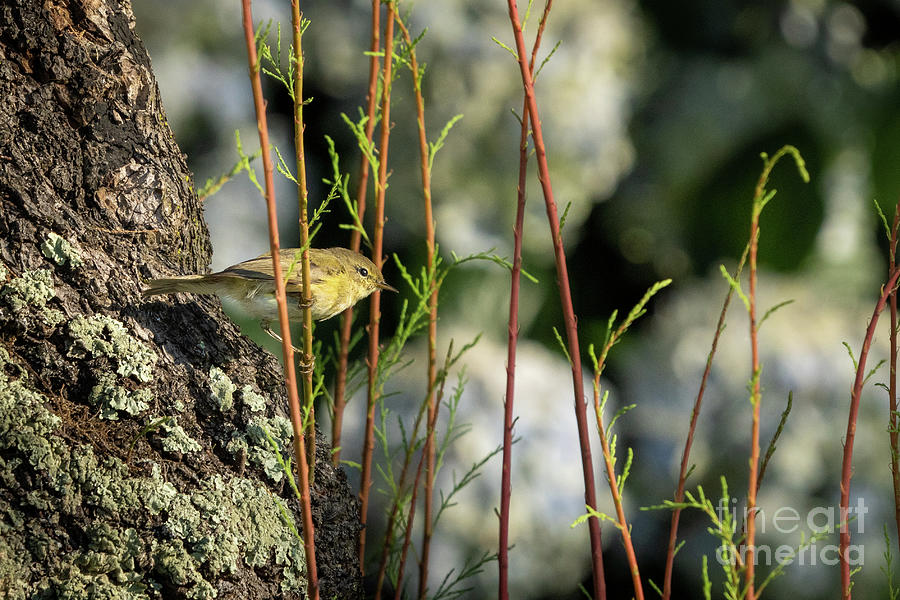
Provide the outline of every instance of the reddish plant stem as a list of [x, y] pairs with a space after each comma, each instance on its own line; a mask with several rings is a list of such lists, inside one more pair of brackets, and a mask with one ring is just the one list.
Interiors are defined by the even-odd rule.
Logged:
[[[527, 99], [523, 99], [519, 148], [520, 152], [519, 174], [517, 188], [517, 208], [513, 232], [514, 240], [513, 259], [511, 273], [506, 388], [504, 400], [503, 450], [502, 463], [498, 551], [499, 587], [498, 596], [499, 600], [508, 600], [509, 540], [509, 523], [511, 499], [511, 457], [513, 437], [516, 360], [519, 326], [518, 321], [520, 284], [522, 265], [523, 226], [526, 200], [529, 124]], [[533, 71], [537, 54], [552, 4], [552, 0], [547, 0], [533, 46], [529, 67]]]
[[771, 160], [766, 157], [763, 171], [758, 180], [754, 195], [748, 246], [749, 268], [749, 287], [748, 306], [751, 350], [751, 396], [752, 414], [751, 437], [744, 545], [746, 549], [745, 560], [745, 579], [746, 599], [755, 600], [755, 524], [758, 486], [760, 405], [761, 401], [760, 372], [757, 313], [757, 281], [758, 277], [757, 258], [759, 235], [759, 220], [764, 205], [765, 187], [772, 169], [785, 150], [781, 149]]
[[305, 164], [303, 106], [303, 74], [304, 60], [302, 50], [301, 13], [299, 7], [299, 0], [292, 0], [293, 58], [297, 69], [294, 79], [294, 135], [298, 189], [300, 243], [303, 250], [301, 260], [302, 283], [303, 343], [303, 363], [307, 367], [301, 370], [303, 385], [303, 395], [306, 413], [304, 432], [310, 431], [306, 438], [306, 454], [310, 461], [308, 466], [310, 482], [314, 484], [315, 474], [316, 441], [315, 434], [315, 416], [313, 392], [313, 366], [315, 358], [313, 354], [313, 324], [311, 312], [311, 275], [308, 246], [309, 242], [308, 205], [308, 190]]
[[[365, 572], [364, 564], [367, 516], [371, 481], [372, 461], [374, 450], [374, 417], [379, 394], [377, 377], [379, 354], [380, 290], [376, 290], [371, 296], [368, 335], [369, 342], [367, 359], [368, 377], [367, 411], [360, 490], [360, 518], [362, 527], [359, 542], [359, 558], [361, 572]], [[385, 30], [385, 46], [382, 76], [383, 84], [381, 113], [382, 117], [379, 151], [379, 166], [376, 193], [372, 261], [380, 270], [384, 262], [382, 254], [383, 249], [384, 208], [387, 183], [387, 165], [390, 130], [390, 94], [392, 78], [392, 66], [394, 35], [395, 7], [393, 2], [387, 2], [387, 16]]]
[[[335, 390], [332, 425], [332, 462], [335, 467], [339, 466], [342, 449], [342, 432], [343, 416], [346, 405], [346, 383], [349, 358], [349, 347], [352, 330], [353, 310], [352, 307], [345, 310], [341, 317], [340, 336], [337, 370], [335, 384]], [[354, 236], [360, 235], [354, 232]]]
[[[398, 568], [398, 577], [395, 589], [395, 600], [400, 600], [402, 591], [402, 580], [409, 548], [411, 544], [411, 536], [415, 515], [418, 488], [424, 464], [429, 456], [423, 451], [420, 456], [412, 489], [412, 495], [409, 504], [410, 508], [408, 513], [403, 542]], [[426, 425], [427, 431], [433, 432], [436, 426], [437, 410], [429, 415], [429, 419]], [[443, 398], [444, 386], [446, 379], [442, 379], [440, 389], [436, 396], [438, 403]], [[452, 342], [447, 354], [447, 364], [449, 364], [452, 352]], [[435, 392], [432, 388], [432, 397]], [[420, 588], [423, 586], [420, 581]]]
[[[346, 406], [346, 383], [353, 316], [354, 309], [350, 306], [341, 316], [340, 338], [334, 402], [334, 411], [332, 423], [332, 444], [333, 448], [332, 461], [336, 467], [340, 461], [343, 414]], [[372, 11], [371, 34], [366, 120], [365, 129], [367, 142], [372, 143], [376, 119], [377, 97], [377, 85], [379, 69], [378, 52], [380, 48], [380, 0], [372, 0]], [[369, 161], [363, 153], [361, 160], [356, 202], [356, 209], [361, 223], [365, 213], [367, 189], [369, 174]], [[361, 243], [361, 233], [354, 229], [351, 236], [350, 248], [358, 253]]]
[[[759, 223], [759, 215], [758, 202], [754, 202], [753, 215], [751, 222], [749, 249], [749, 313], [752, 371], [751, 397], [752, 411], [751, 444], [750, 453], [748, 487], [746, 525], [746, 557], [745, 584], [748, 600], [754, 600], [755, 566], [755, 520], [759, 455], [759, 427], [761, 398], [760, 383], [760, 369], [758, 339], [757, 308], [757, 258]], [[757, 190], [762, 190], [763, 180]]]
[[745, 597], [749, 600], [755, 600], [755, 522], [757, 501], [759, 468], [759, 440], [761, 397], [760, 375], [761, 371], [758, 340], [759, 324], [757, 320], [757, 281], [758, 277], [757, 256], [759, 237], [759, 219], [765, 204], [771, 199], [773, 192], [767, 196], [765, 188], [772, 170], [782, 156], [792, 153], [804, 180], [808, 182], [808, 176], [798, 151], [792, 146], [784, 146], [770, 158], [764, 154], [764, 167], [756, 185], [752, 207], [750, 231], [747, 251], [749, 260], [749, 289], [748, 304], [751, 350], [751, 395], [752, 415], [751, 438], [744, 545], [746, 549], [745, 556]]
[[[734, 290], [730, 285], [718, 321], [710, 350], [702, 377], [698, 394], [693, 409], [680, 467], [678, 483], [674, 498], [676, 504], [683, 502], [689, 464], [690, 454], [707, 382], [709, 377], [714, 356], [716, 352], [719, 339], [725, 327], [725, 320], [730, 301], [733, 295]], [[675, 508], [672, 513], [663, 586], [662, 600], [668, 600], [671, 596], [671, 585], [678, 530], [681, 508]], [[738, 266], [735, 279], [739, 280], [741, 271], [747, 255], [745, 251]]]
[[307, 562], [308, 598], [319, 599], [315, 553], [314, 532], [309, 491], [308, 467], [303, 436], [303, 429], [290, 334], [285, 286], [279, 258], [279, 243], [273, 174], [274, 170], [270, 151], [264, 101], [259, 73], [259, 60], [257, 54], [250, 0], [242, 0], [243, 27], [248, 55], [248, 62], [264, 170], [265, 192], [270, 240], [270, 249], [273, 260], [273, 271], [285, 370], [285, 379], [293, 431], [293, 443], [301, 493], [301, 506], [303, 525], [303, 536]]
[[[397, 494], [392, 503], [388, 517], [378, 574], [376, 579], [375, 600], [380, 600], [386, 573], [388, 561], [393, 543], [394, 528], [396, 524], [396, 520], [400, 510], [400, 501], [402, 492], [406, 485], [406, 478], [413, 453], [414, 444], [410, 444], [406, 452], [397, 487]], [[416, 419], [411, 438], [415, 440], [424, 411], [420, 410]], [[417, 471], [416, 479], [413, 487], [414, 491], [413, 506], [415, 502], [415, 493], [418, 486], [419, 474]], [[423, 402], [422, 409], [427, 406]]]
[[[891, 469], [895, 508], [895, 521], [898, 537], [898, 544], [900, 544], [900, 463], [900, 436], [898, 436], [897, 393], [897, 325], [897, 293], [894, 289], [889, 297], [890, 307], [890, 322], [891, 326], [890, 335], [889, 396], [889, 434], [891, 453]], [[900, 228], [900, 200], [895, 210], [891, 234], [889, 253], [889, 274], [896, 269], [896, 252], [898, 240], [898, 228]]]
[[616, 511], [617, 519], [617, 525], [621, 535], [632, 579], [635, 600], [643, 600], [644, 596], [638, 565], [630, 534], [630, 528], [625, 515], [613, 462], [602, 417], [602, 412], [600, 404], [600, 384], [599, 380], [603, 365], [599, 365], [596, 371], [594, 381], [594, 406], [597, 424], [609, 487]]
[[[424, 452], [420, 455], [410, 501], [400, 558], [398, 566], [398, 572], [397, 581], [395, 589], [395, 600], [400, 600], [403, 589], [403, 575], [409, 548], [411, 544], [411, 535], [415, 516], [418, 491], [418, 483], [421, 479], [423, 464], [427, 463], [428, 454]], [[434, 421], [430, 421], [428, 426], [432, 431], [434, 427]], [[420, 580], [420, 588], [428, 589], [426, 588]], [[437, 414], [435, 410], [434, 414], [435, 418]], [[425, 573], [427, 577], [427, 567]], [[423, 593], [420, 589], [420, 594]]]
[[[400, 477], [396, 486], [398, 492], [395, 496], [389, 513], [376, 586], [375, 600], [380, 600], [382, 588], [386, 574], [388, 560], [393, 542], [393, 533], [397, 517], [400, 511], [400, 502], [402, 495], [402, 491], [406, 486], [406, 477], [417, 444], [411, 442], [406, 449]], [[451, 340], [445, 360], [444, 376], [441, 380], [436, 400], [439, 404], [443, 397], [448, 366], [451, 362], [453, 345]], [[421, 422], [427, 407], [427, 402], [423, 401], [417, 413], [410, 438], [412, 440], [416, 440]], [[415, 504], [416, 491], [421, 479], [422, 461], [421, 456], [412, 485], [413, 493], [412, 503]], [[434, 429], [436, 421], [437, 411], [430, 417], [432, 421], [426, 421], [426, 428]], [[407, 531], [412, 529], [412, 520], [408, 520]], [[408, 536], [404, 542], [408, 545], [409, 541]]]
[[[426, 366], [427, 386], [428, 427], [423, 452], [425, 459], [424, 506], [423, 536], [419, 562], [419, 581], [418, 596], [420, 600], [425, 600], [426, 596], [430, 550], [430, 543], [433, 533], [433, 498], [435, 458], [434, 431], [438, 407], [435, 401], [437, 316], [439, 288], [433, 285], [429, 299], [428, 347], [428, 361]], [[435, 225], [432, 206], [430, 161], [425, 122], [425, 112], [421, 84], [421, 76], [415, 50], [409, 30], [398, 16], [396, 22], [409, 49], [410, 69], [412, 73], [416, 110], [425, 222], [427, 256], [426, 263], [429, 276], [435, 277]], [[407, 531], [411, 530], [414, 504], [410, 511], [410, 520]], [[403, 559], [407, 554], [404, 549]]]
[[842, 466], [840, 512], [840, 538], [839, 555], [841, 575], [842, 599], [847, 600], [851, 599], [850, 565], [848, 559], [848, 551], [850, 543], [850, 529], [847, 521], [850, 513], [849, 504], [850, 482], [852, 474], [852, 459], [859, 405], [863, 386], [866, 379], [865, 367], [879, 316], [886, 304], [889, 296], [894, 293], [900, 270], [895, 268], [884, 286], [869, 323], [858, 361], [854, 385], [852, 390], [846, 437], [845, 435]]
[[[410, 501], [409, 510], [407, 521], [398, 569], [398, 576], [394, 599], [401, 600], [403, 588], [402, 586], [403, 580], [403, 574], [409, 548], [411, 544], [411, 539], [412, 527], [415, 516], [418, 486], [414, 487]], [[416, 478], [418, 480], [420, 476], [423, 463], [422, 459], [428, 457], [423, 453], [420, 457]]]
[[[508, 0], [509, 14], [516, 43], [516, 49], [528, 110], [528, 117], [531, 123], [539, 174], [553, 243], [557, 274], [557, 281], [564, 318], [567, 346], [571, 360], [574, 394], [574, 402], [585, 488], [585, 504], [595, 509], [597, 505], [585, 398], [582, 378], [581, 355], [577, 331], [577, 322], [573, 307], [565, 254], [560, 231], [557, 206], [554, 200], [541, 125], [534, 89], [532, 72], [527, 60], [524, 40], [515, 0]], [[605, 582], [603, 572], [601, 534], [600, 521], [592, 517], [588, 522], [591, 545], [591, 559], [593, 578], [593, 591], [595, 600], [605, 600]]]
[[[625, 516], [618, 479], [614, 470], [614, 462], [608, 441], [606, 428], [603, 423], [600, 395], [600, 378], [606, 364], [607, 357], [611, 349], [624, 334], [633, 321], [632, 313], [615, 330], [610, 332], [607, 340], [599, 356], [595, 362], [593, 384], [593, 400], [597, 426], [607, 475], [607, 480], [617, 513], [616, 522], [621, 535], [633, 584], [634, 592], [636, 600], [643, 600], [643, 592], [639, 569], [630, 534], [630, 526]], [[668, 285], [669, 281], [660, 282], [645, 294], [638, 306], [643, 307], [652, 295], [658, 290], [660, 285]]]
[[522, 245], [524, 216], [526, 201], [526, 193], [528, 121], [526, 104], [523, 108], [520, 141], [520, 158], [519, 177], [517, 189], [517, 208], [513, 232], [514, 238], [513, 260], [511, 274], [506, 387], [504, 402], [503, 446], [498, 551], [499, 587], [498, 599], [508, 600], [509, 538], [509, 524], [511, 497], [511, 457], [513, 437], [514, 417], [515, 373], [519, 326], [518, 321], [520, 284], [522, 265]]
[[[403, 545], [400, 549], [400, 562], [397, 568], [397, 585], [394, 589], [394, 600], [400, 600], [403, 593], [403, 570], [406, 566], [406, 556], [409, 552], [409, 548], [412, 540], [412, 525], [416, 517], [416, 498], [419, 493], [419, 487], [418, 485], [413, 488], [413, 492], [412, 496], [409, 500], [409, 513], [406, 517], [406, 529], [403, 535]], [[419, 458], [419, 465], [416, 469], [416, 481], [421, 476], [423, 459], [428, 457], [423, 453]]]

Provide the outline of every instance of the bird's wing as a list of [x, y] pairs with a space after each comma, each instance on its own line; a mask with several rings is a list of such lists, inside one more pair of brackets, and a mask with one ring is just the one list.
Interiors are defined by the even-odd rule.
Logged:
[[[286, 273], [290, 271], [290, 276], [287, 280], [287, 291], [301, 293], [303, 280], [302, 275], [302, 260], [300, 252], [296, 249], [283, 249], [280, 251], [282, 268]], [[331, 256], [318, 249], [310, 249], [310, 279], [313, 286], [322, 282], [327, 275], [334, 273], [335, 268], [340, 268], [340, 264], [335, 262]]]
[[228, 277], [238, 277], [253, 280], [272, 280], [272, 266], [271, 259], [267, 254], [232, 266], [216, 274], [216, 275]]

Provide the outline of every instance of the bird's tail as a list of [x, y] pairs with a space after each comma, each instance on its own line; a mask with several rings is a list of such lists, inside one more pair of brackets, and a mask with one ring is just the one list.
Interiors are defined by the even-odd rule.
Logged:
[[147, 286], [142, 292], [142, 297], [147, 298], [152, 296], [178, 293], [213, 294], [216, 292], [215, 287], [207, 275], [186, 275], [176, 277], [155, 279], [147, 282]]

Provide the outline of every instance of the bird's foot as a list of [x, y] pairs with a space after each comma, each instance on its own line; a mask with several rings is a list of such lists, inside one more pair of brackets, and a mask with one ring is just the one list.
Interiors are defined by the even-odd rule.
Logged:
[[305, 375], [313, 372], [315, 364], [315, 356], [311, 354], [307, 355], [300, 352], [300, 358], [298, 362], [298, 370], [300, 373]]

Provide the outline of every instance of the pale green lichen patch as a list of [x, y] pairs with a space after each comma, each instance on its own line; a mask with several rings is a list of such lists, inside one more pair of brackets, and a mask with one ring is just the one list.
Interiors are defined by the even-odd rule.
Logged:
[[62, 266], [68, 263], [71, 267], [76, 268], [82, 265], [83, 261], [78, 250], [76, 250], [70, 242], [55, 233], [51, 232], [41, 245], [41, 250], [45, 257], [51, 260], [58, 265]]
[[20, 277], [9, 280], [0, 290], [0, 300], [14, 311], [18, 312], [28, 306], [33, 306], [37, 308], [43, 308], [46, 304], [55, 294], [52, 275], [48, 269], [37, 269], [39, 270], [25, 271]]
[[147, 593], [151, 586], [144, 582], [136, 569], [139, 562], [148, 560], [147, 552], [135, 529], [131, 528], [120, 530], [104, 522], [94, 522], [85, 527], [86, 548], [63, 560], [63, 567], [48, 581], [42, 582], [41, 587], [45, 593], [55, 593], [56, 597], [78, 599], [84, 598], [139, 599], [148, 598]]
[[243, 404], [251, 411], [256, 412], [260, 412], [264, 410], [266, 405], [266, 398], [255, 392], [250, 385], [244, 385], [241, 389], [241, 396]]
[[[0, 556], [6, 557], [0, 561], [0, 589], [4, 590], [9, 600], [26, 600], [30, 597], [31, 587], [23, 578], [23, 574], [27, 574], [30, 566], [29, 552], [25, 545], [24, 537], [16, 535], [12, 533], [20, 521], [21, 513], [12, 512], [0, 501], [0, 506], [6, 513], [6, 518], [0, 521]], [[0, 467], [6, 469], [5, 465], [0, 462]], [[14, 525], [7, 522], [15, 521]]]
[[0, 287], [0, 304], [9, 307], [14, 313], [18, 313], [30, 307], [38, 313], [47, 324], [54, 326], [61, 322], [64, 318], [61, 311], [46, 306], [48, 301], [55, 296], [52, 274], [47, 268], [24, 272], [22, 276], [12, 279]]
[[93, 387], [89, 397], [90, 402], [100, 408], [100, 417], [109, 420], [118, 420], [120, 410], [134, 417], [148, 409], [152, 394], [148, 389], [140, 389], [132, 391], [116, 384], [115, 378], [109, 375], [102, 375], [97, 384]]
[[225, 372], [218, 367], [212, 366], [209, 371], [210, 381], [210, 397], [217, 407], [224, 412], [230, 410], [233, 406], [233, 395], [237, 388], [236, 386]]
[[173, 485], [163, 479], [159, 464], [153, 463], [149, 477], [131, 479], [131, 492], [139, 503], [153, 515], [157, 515], [168, 509], [179, 493]]
[[33, 412], [28, 409], [43, 402], [43, 398], [25, 386], [20, 379], [0, 385], [0, 449], [15, 447], [22, 448], [21, 459], [30, 463], [32, 467], [55, 474], [59, 467], [59, 460], [54, 447], [47, 435], [60, 424], [60, 418], [46, 410]]
[[[9, 599], [52, 598], [85, 599], [98, 598], [141, 600], [159, 599], [161, 590], [177, 587], [180, 596], [204, 600], [218, 596], [214, 583], [220, 576], [275, 563], [282, 568], [282, 591], [299, 592], [305, 588], [303, 543], [296, 535], [292, 512], [283, 511], [268, 491], [252, 480], [215, 475], [198, 483], [193, 490], [181, 491], [165, 479], [158, 464], [153, 464], [149, 475], [135, 476], [126, 464], [114, 457], [98, 458], [90, 445], [72, 445], [55, 433], [61, 420], [45, 408], [46, 398], [29, 388], [27, 378], [7, 374], [12, 360], [4, 350], [0, 355], [0, 471], [0, 485], [29, 487], [12, 505], [0, 497], [0, 585]], [[154, 525], [141, 529], [150, 514], [164, 517], [165, 531]], [[71, 539], [69, 523], [79, 523]], [[23, 479], [23, 470], [33, 473]], [[45, 510], [54, 516], [48, 521]]]
[[245, 453], [250, 462], [264, 471], [267, 476], [275, 482], [280, 482], [284, 476], [284, 472], [269, 438], [275, 443], [283, 459], [290, 456], [290, 448], [293, 432], [290, 421], [284, 417], [276, 416], [269, 418], [259, 416], [251, 420], [245, 432], [235, 432], [226, 446], [227, 450], [235, 456]]
[[114, 360], [117, 365], [116, 373], [123, 377], [133, 376], [142, 382], [149, 382], [158, 357], [144, 344], [133, 337], [122, 323], [106, 315], [98, 314], [88, 317], [79, 315], [69, 322], [69, 333], [72, 339], [68, 353], [70, 357], [76, 358], [95, 357], [101, 356]]
[[187, 453], [200, 451], [202, 447], [198, 442], [191, 438], [175, 420], [176, 419], [172, 419], [160, 425], [161, 434], [160, 439], [163, 448], [166, 452], [183, 454]]
[[185, 550], [182, 540], [175, 540], [169, 543], [160, 544], [156, 549], [153, 555], [156, 572], [167, 577], [177, 585], [189, 588], [188, 597], [197, 600], [205, 600], [217, 597], [217, 591], [205, 580], [197, 569], [198, 562]]
[[[8, 352], [4, 347], [0, 346], [0, 367], [4, 367], [8, 364], [15, 364]], [[8, 380], [8, 378], [6, 374], [2, 368], [0, 368], [0, 382], [4, 382]]]

